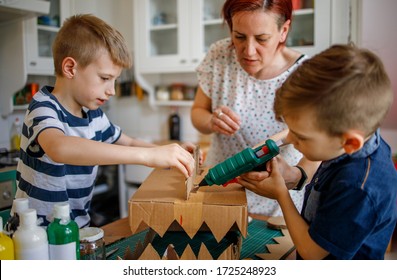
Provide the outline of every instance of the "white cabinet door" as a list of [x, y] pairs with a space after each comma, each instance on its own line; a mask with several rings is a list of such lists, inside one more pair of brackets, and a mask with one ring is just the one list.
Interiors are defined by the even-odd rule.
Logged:
[[24, 23], [24, 35], [25, 51], [27, 59], [27, 73], [35, 75], [54, 75], [54, 70], [52, 54], [52, 43], [63, 21], [70, 15], [71, 7], [70, 0], [49, 0], [50, 4], [50, 13], [44, 17], [30, 19]]
[[[227, 28], [223, 26], [219, 14], [223, 1], [219, 0], [135, 0], [134, 3], [135, 66], [139, 73], [152, 73], [193, 72], [195, 68], [204, 56], [209, 44], [221, 38], [228, 36]], [[215, 14], [217, 18], [213, 18]]]
[[[331, 6], [331, 0], [320, 0], [308, 1], [302, 0], [300, 9], [293, 10], [292, 26], [287, 40], [287, 45], [303, 53], [311, 56], [327, 48], [331, 42], [331, 15], [332, 11]], [[343, 11], [333, 11], [338, 13], [339, 12], [343, 13]]]

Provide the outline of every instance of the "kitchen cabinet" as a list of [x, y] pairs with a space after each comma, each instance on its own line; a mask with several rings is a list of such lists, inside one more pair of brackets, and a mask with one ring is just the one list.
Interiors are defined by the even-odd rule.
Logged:
[[34, 75], [54, 75], [54, 70], [52, 54], [52, 43], [62, 23], [71, 13], [71, 0], [46, 0], [50, 2], [50, 13], [44, 17], [39, 18], [35, 18], [25, 21], [24, 25], [25, 43], [25, 48], [27, 63], [27, 73]]
[[291, 28], [287, 40], [287, 46], [297, 50], [300, 52], [311, 56], [326, 48], [330, 45], [331, 31], [331, 0], [315, 0], [311, 1], [305, 0], [300, 1], [295, 1], [300, 3], [299, 8], [294, 10], [293, 13]]
[[[211, 44], [218, 40], [229, 36], [229, 30], [220, 17], [221, 10], [224, 0], [134, 0], [134, 65], [137, 82], [149, 93], [149, 101], [152, 106], [191, 106], [192, 101], [157, 101], [155, 95], [156, 86], [164, 85], [164, 80], [170, 80], [170, 77], [175, 77], [176, 82], [184, 82], [180, 75], [188, 73], [195, 78], [195, 69], [204, 57], [206, 52]], [[338, 43], [347, 43], [349, 34], [349, 11], [350, 1], [338, 0], [301, 0], [299, 9], [294, 10], [292, 27], [287, 42], [288, 46], [311, 56], [327, 48], [332, 42], [334, 37]], [[340, 35], [334, 35], [337, 31]]]
[[134, 0], [134, 64], [137, 82], [149, 93], [149, 101], [152, 106], [191, 106], [193, 101], [173, 100], [165, 101], [155, 100], [155, 87], [164, 84], [168, 77], [161, 77], [165, 73], [170, 75], [167, 80], [172, 80], [172, 75], [178, 75], [177, 80], [171, 81], [168, 85], [177, 82], [184, 83], [191, 86], [195, 85], [195, 81], [189, 84], [181, 73], [192, 75], [212, 43], [218, 40], [229, 36], [229, 31], [227, 26], [223, 24], [220, 13], [224, 0]]
[[135, 66], [140, 73], [177, 72], [192, 72], [201, 60], [211, 44], [219, 39], [227, 37], [229, 34], [227, 26], [224, 26], [220, 16], [220, 9], [224, 1], [222, 0], [134, 0], [135, 34], [135, 49], [136, 55]]
[[23, 21], [29, 18], [33, 18], [39, 15], [48, 13], [50, 7], [48, 2], [39, 0], [30, 0], [28, 1], [0, 1], [0, 36], [4, 39], [0, 41], [0, 60], [2, 64], [0, 68], [0, 112], [1, 118], [6, 119], [8, 115], [12, 112], [12, 97], [15, 92], [24, 86], [27, 77], [24, 56], [24, 26]]

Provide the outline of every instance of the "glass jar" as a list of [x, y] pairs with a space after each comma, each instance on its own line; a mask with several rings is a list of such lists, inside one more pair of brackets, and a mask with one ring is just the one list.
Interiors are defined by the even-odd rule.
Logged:
[[165, 101], [169, 100], [170, 96], [168, 88], [165, 86], [158, 86], [156, 90], [156, 96], [157, 100], [161, 101]]
[[106, 260], [106, 254], [104, 238], [104, 232], [102, 229], [95, 227], [87, 227], [79, 230], [80, 240], [80, 260]]
[[196, 91], [196, 87], [192, 86], [187, 86], [185, 89], [185, 91], [184, 96], [185, 100], [194, 100], [195, 98]]
[[172, 84], [171, 87], [171, 100], [183, 100], [184, 98], [184, 85], [182, 84]]

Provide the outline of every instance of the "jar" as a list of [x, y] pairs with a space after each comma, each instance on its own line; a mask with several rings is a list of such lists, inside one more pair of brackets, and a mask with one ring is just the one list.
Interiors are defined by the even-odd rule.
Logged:
[[104, 232], [102, 229], [95, 227], [88, 227], [79, 229], [80, 243], [80, 260], [106, 260], [106, 254], [104, 238]]
[[158, 88], [157, 86], [156, 93], [156, 99], [160, 101], [165, 101], [169, 100], [169, 91], [167, 87], [165, 86], [159, 86]]
[[196, 89], [194, 86], [188, 86], [185, 88], [185, 92], [184, 96], [185, 100], [193, 100], [195, 99]]
[[184, 98], [184, 85], [182, 84], [172, 84], [171, 87], [171, 100], [183, 100]]

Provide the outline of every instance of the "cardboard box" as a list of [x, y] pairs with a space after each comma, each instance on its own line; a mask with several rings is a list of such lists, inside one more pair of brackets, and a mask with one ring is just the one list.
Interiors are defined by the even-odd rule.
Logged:
[[152, 228], [161, 238], [168, 231], [185, 231], [191, 239], [193, 238], [199, 230], [211, 231], [218, 243], [229, 231], [239, 231], [244, 238], [247, 233], [247, 203], [245, 189], [237, 184], [231, 184], [226, 187], [218, 186], [207, 186], [195, 189], [187, 196], [185, 177], [180, 172], [175, 169], [155, 169], [148, 177], [129, 200], [129, 222], [132, 233], [136, 233], [147, 227]]

